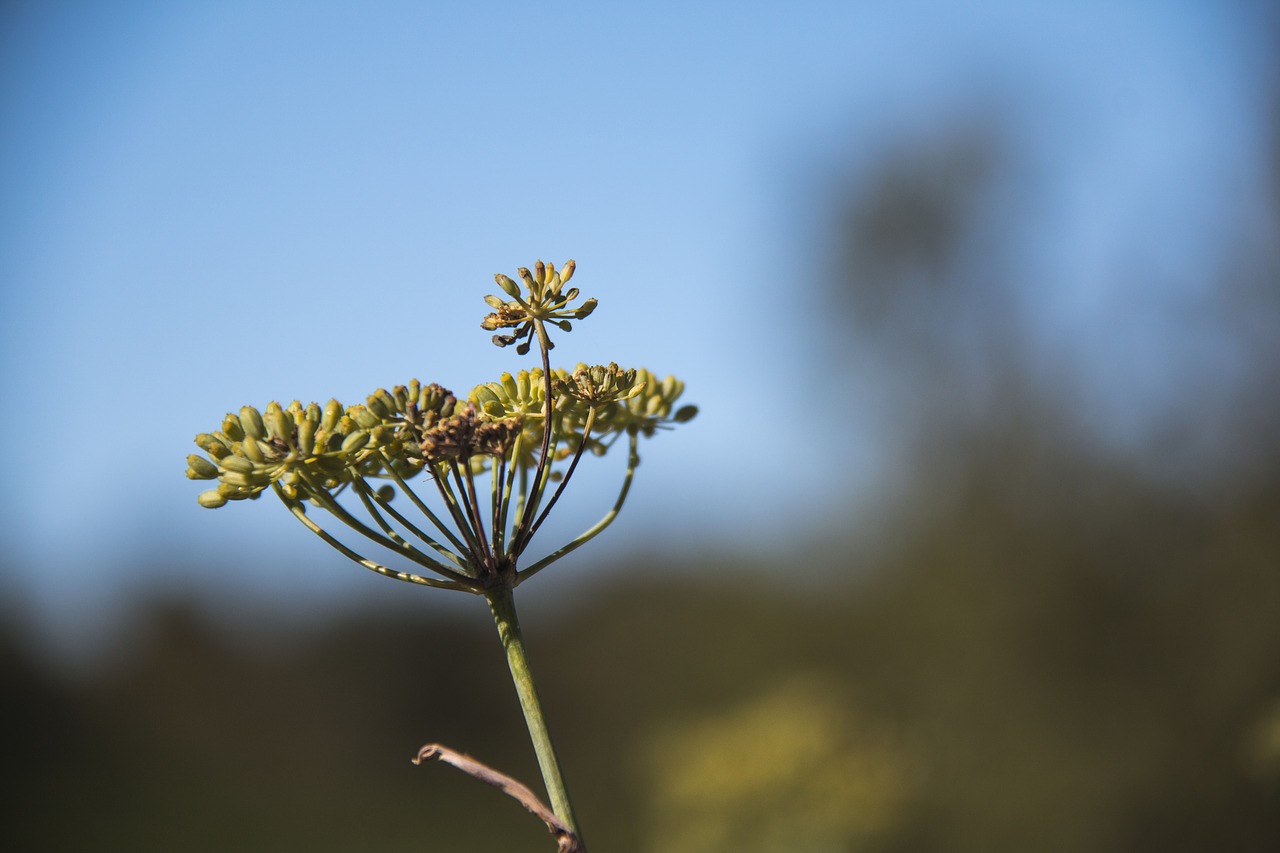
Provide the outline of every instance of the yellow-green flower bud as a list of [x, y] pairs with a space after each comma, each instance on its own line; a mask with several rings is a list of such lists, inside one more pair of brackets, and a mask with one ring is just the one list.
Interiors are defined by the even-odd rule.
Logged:
[[187, 457], [188, 466], [187, 475], [189, 479], [195, 479], [208, 480], [215, 479], [218, 475], [218, 470], [217, 466], [210, 462], [205, 457], [193, 454]]
[[369, 442], [370, 436], [368, 432], [363, 430], [358, 430], [347, 435], [342, 444], [341, 448], [342, 452], [347, 453], [354, 452], [362, 448]]
[[520, 388], [515, 378], [508, 372], [504, 372], [500, 378], [500, 383], [507, 394], [509, 399], [514, 400], [520, 399]]
[[343, 406], [335, 399], [331, 399], [325, 406], [324, 412], [321, 424], [326, 433], [332, 433], [343, 415]]
[[371, 429], [380, 423], [380, 419], [366, 407], [357, 405], [353, 406], [348, 409], [348, 415], [357, 425], [363, 429]]
[[366, 402], [367, 407], [373, 415], [380, 419], [389, 417], [393, 413], [393, 408], [387, 405], [384, 401], [381, 395], [385, 395], [387, 392], [381, 388], [377, 391], [367, 397]]
[[394, 487], [388, 484], [382, 486], [377, 489], [376, 493], [379, 499], [385, 502], [390, 502], [396, 494]]
[[232, 453], [229, 445], [217, 436], [206, 433], [201, 433], [196, 436], [195, 443], [202, 449], [208, 453], [215, 459], [221, 459]]
[[201, 493], [197, 499], [200, 506], [207, 508], [218, 508], [227, 504], [227, 498], [225, 497], [216, 490], [210, 490]]
[[251, 460], [241, 456], [232, 455], [227, 457], [220, 461], [220, 465], [224, 472], [228, 471], [248, 474], [253, 472], [255, 468], [254, 464]]
[[304, 456], [310, 456], [314, 452], [315, 442], [315, 436], [317, 428], [317, 420], [309, 418], [303, 420], [298, 426], [298, 431], [297, 442], [299, 450]]
[[287, 442], [292, 439], [294, 424], [293, 418], [286, 412], [277, 407], [273, 410], [269, 411], [268, 422], [272, 433]]
[[548, 294], [555, 297], [559, 297], [563, 286], [563, 281], [552, 265], [547, 265], [546, 284], [546, 289]]
[[223, 486], [234, 488], [238, 490], [245, 488], [253, 488], [263, 486], [270, 482], [270, 478], [252, 471], [246, 472], [235, 470], [224, 470], [220, 476]]
[[225, 417], [222, 423], [222, 432], [232, 441], [241, 441], [244, 437], [244, 433], [239, 418], [234, 414], [228, 413]]
[[[519, 286], [510, 278], [502, 274], [495, 274], [495, 282], [510, 296], [515, 297], [519, 297], [521, 292]], [[500, 305], [491, 305], [490, 307], [499, 308], [502, 300], [499, 300]], [[527, 274], [527, 270], [522, 270], [523, 274]]]
[[496, 393], [484, 384], [473, 389], [471, 396], [472, 401], [483, 411], [490, 415], [501, 416], [505, 413], [503, 405]]
[[266, 433], [266, 429], [261, 415], [256, 408], [249, 406], [244, 406], [240, 411], [239, 419], [245, 435], [260, 439], [265, 437]]
[[256, 463], [263, 463], [267, 460], [258, 439], [247, 437], [240, 444], [240, 451], [243, 456]]

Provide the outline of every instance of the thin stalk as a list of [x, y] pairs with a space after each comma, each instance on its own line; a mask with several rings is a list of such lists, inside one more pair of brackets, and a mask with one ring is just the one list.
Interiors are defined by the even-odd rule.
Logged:
[[543, 369], [544, 403], [544, 416], [543, 432], [539, 459], [534, 480], [534, 493], [523, 507], [522, 513], [512, 538], [512, 553], [517, 555], [523, 550], [527, 536], [525, 532], [533, 522], [537, 504], [545, 485], [546, 475], [549, 469], [552, 426], [553, 398], [552, 376], [549, 361], [550, 342], [541, 320], [534, 319], [534, 326], [538, 337]]
[[445, 580], [438, 580], [395, 570], [369, 560], [351, 549], [325, 531], [305, 515], [305, 511], [299, 502], [286, 497], [277, 483], [273, 483], [272, 487], [291, 513], [305, 526], [332, 547], [344, 555], [368, 569], [382, 575], [406, 582], [437, 588], [475, 592], [470, 585], [464, 585]]
[[405, 553], [417, 562], [423, 565], [431, 564], [436, 572], [450, 578], [464, 582], [468, 575], [469, 568], [454, 555], [454, 561], [461, 571], [455, 571], [444, 565], [437, 562], [399, 535], [382, 516], [378, 509], [380, 506], [417, 535], [423, 537], [423, 533], [377, 495], [362, 478], [356, 478], [353, 482], [353, 487], [369, 515], [384, 533], [403, 548]]
[[502, 516], [503, 505], [501, 499], [507, 460], [505, 454], [491, 463], [491, 533], [493, 540], [494, 553], [501, 555], [505, 550], [505, 532]]
[[628, 466], [621, 489], [613, 507], [592, 527], [567, 544], [523, 570], [517, 572], [516, 585], [523, 582], [536, 573], [591, 540], [611, 524], [620, 511], [627, 497], [639, 461], [638, 448], [638, 437], [633, 434], [630, 438], [630, 452]]
[[479, 565], [483, 563], [484, 552], [480, 546], [472, 526], [454, 494], [453, 489], [449, 482], [449, 472], [444, 471], [434, 472], [433, 480], [436, 484], [439, 492], [451, 515], [458, 530], [467, 544], [464, 549]]
[[432, 538], [395, 509], [388, 501], [383, 499], [376, 491], [369, 490], [368, 494], [370, 498], [400, 524], [437, 552], [448, 559], [465, 574], [469, 569], [468, 565], [460, 556]]
[[402, 545], [370, 528], [354, 517], [303, 472], [302, 479], [310, 488], [313, 495], [320, 505], [338, 519], [367, 538], [395, 553], [399, 553], [416, 563], [454, 580], [465, 583], [470, 581], [465, 576], [426, 556], [406, 543]]
[[591, 408], [588, 413], [581, 440], [569, 466], [549, 501], [530, 529], [525, 541], [527, 543], [536, 533], [566, 487], [581, 457], [589, 439], [595, 416], [595, 408]]
[[551, 806], [556, 816], [581, 839], [569, 798], [529, 665], [514, 603], [514, 597], [510, 588], [502, 587], [486, 593], [506, 655], [509, 667], [547, 791]]
[[[462, 543], [449, 527], [442, 522], [426, 505], [400, 474], [395, 469], [389, 453], [384, 448], [380, 453], [385, 462], [385, 468], [403, 491], [415, 505], [450, 542], [458, 552], [466, 551], [467, 547]], [[425, 473], [434, 480], [434, 471], [428, 469]], [[436, 548], [444, 555], [449, 556], [446, 549]], [[429, 537], [423, 537], [430, 545], [431, 541]]]
[[473, 476], [469, 460], [463, 463], [467, 466], [465, 481], [460, 471], [460, 467], [456, 461], [450, 459], [449, 463], [454, 478], [458, 485], [459, 492], [464, 500], [464, 507], [469, 514], [475, 535], [480, 544], [480, 552], [476, 556], [477, 561], [484, 565], [493, 566], [492, 553], [489, 542], [485, 534], [482, 518], [480, 514]]

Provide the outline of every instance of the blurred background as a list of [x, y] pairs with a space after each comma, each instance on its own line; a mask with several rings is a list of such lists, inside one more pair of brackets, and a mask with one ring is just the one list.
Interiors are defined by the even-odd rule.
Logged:
[[[525, 365], [478, 328], [494, 272], [575, 257], [578, 285], [602, 307], [555, 349], [563, 364], [616, 360], [683, 377], [700, 418], [649, 442], [626, 510], [608, 533], [520, 591], [526, 636], [587, 840], [596, 851], [1244, 851], [1280, 849], [1280, 18], [1271, 2], [661, 3], [17, 2], [0, 5], [0, 387], [12, 414], [0, 463], [3, 707], [9, 720], [1, 839], [9, 850], [538, 850], [553, 846], [540, 825], [502, 796], [444, 767], [408, 764], [419, 744], [441, 741], [537, 785], [537, 771], [486, 608], [478, 600], [396, 585], [336, 556], [269, 501], [204, 511], [182, 472], [192, 438], [244, 403], [362, 397], [415, 376], [463, 391]], [[612, 501], [625, 460], [607, 457], [583, 472], [541, 539], [548, 550], [592, 523]]]

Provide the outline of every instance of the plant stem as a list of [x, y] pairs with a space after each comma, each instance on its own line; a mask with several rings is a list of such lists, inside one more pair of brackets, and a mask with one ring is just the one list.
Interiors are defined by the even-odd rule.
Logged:
[[544, 781], [552, 809], [557, 817], [576, 834], [580, 836], [565, 785], [528, 662], [511, 588], [501, 587], [486, 593], [507, 658], [508, 663]]

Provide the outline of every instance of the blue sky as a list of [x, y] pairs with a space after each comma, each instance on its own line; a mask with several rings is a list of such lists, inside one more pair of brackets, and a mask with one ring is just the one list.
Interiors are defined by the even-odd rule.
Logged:
[[[1065, 353], [1103, 309], [1122, 325], [1163, 302], [1124, 291], [1112, 270], [1134, 252], [1167, 268], [1173, 288], [1194, 288], [1215, 258], [1203, 246], [1225, 211], [1255, 193], [1265, 35], [1223, 3], [654, 3], [260, 3], [15, 3], [0, 18], [0, 269], [7, 452], [1, 459], [5, 592], [47, 636], [103, 621], [150, 588], [232, 589], [276, 602], [357, 597], [375, 582], [356, 567], [261, 571], [263, 561], [321, 559], [321, 548], [268, 502], [203, 511], [182, 471], [192, 437], [244, 403], [338, 398], [348, 402], [416, 375], [461, 390], [521, 365], [477, 327], [495, 271], [574, 256], [583, 290], [602, 307], [555, 351], [565, 362], [614, 360], [680, 374], [703, 415], [686, 429], [653, 441], [613, 543], [673, 550], [707, 539], [781, 551], [835, 493], [870, 500], [885, 474], [873, 419], [852, 428], [835, 458], [801, 453], [784, 468], [760, 449], [772, 414], [767, 388], [786, 388], [798, 407], [821, 405], [828, 365], [812, 338], [823, 308], [810, 281], [823, 270], [809, 227], [821, 212], [825, 176], [855, 168], [898, 134], [990, 102], [1007, 111], [1027, 143], [1036, 269], [1043, 270], [1043, 336]], [[594, 520], [619, 474], [607, 461], [582, 482], [571, 531]], [[199, 577], [171, 578], [160, 564], [182, 554], [219, 568]]]

